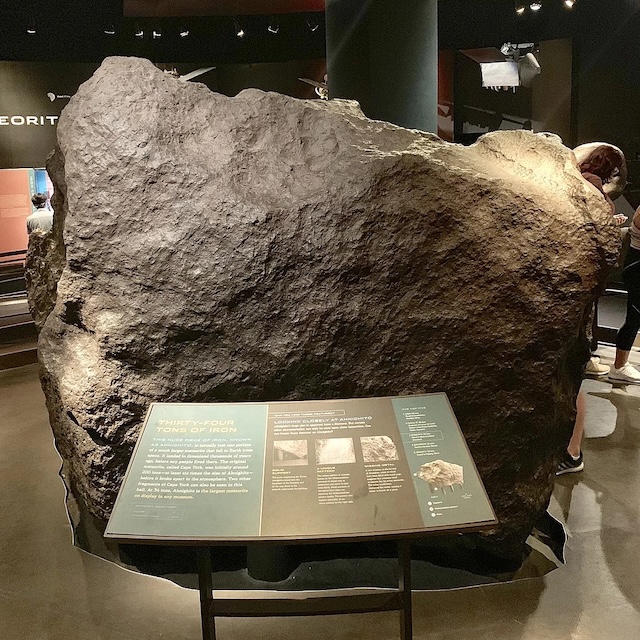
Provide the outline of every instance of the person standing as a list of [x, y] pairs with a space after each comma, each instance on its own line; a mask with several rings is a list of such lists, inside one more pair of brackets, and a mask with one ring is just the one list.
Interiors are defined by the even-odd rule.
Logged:
[[[626, 216], [619, 214], [615, 214], [615, 205], [605, 189], [606, 185], [626, 170], [625, 160], [621, 151], [611, 145], [601, 144], [592, 149], [585, 158], [580, 161], [578, 167], [582, 176], [593, 188], [599, 192], [606, 202], [615, 223], [621, 225], [627, 220]], [[584, 469], [584, 462], [582, 450], [582, 442], [584, 435], [586, 402], [583, 392], [579, 391], [576, 401], [576, 415], [571, 438], [556, 469], [556, 476], [579, 472]], [[613, 373], [609, 366], [600, 364], [598, 356], [592, 355], [585, 368], [585, 373], [597, 376], [612, 375]], [[640, 327], [640, 310], [638, 316], [638, 327]], [[636, 372], [640, 384], [640, 372]], [[640, 278], [638, 291], [640, 295]]]
[[[596, 146], [580, 161], [578, 166], [583, 178], [603, 196], [609, 207], [610, 212], [616, 224], [621, 225], [628, 219], [624, 215], [615, 213], [615, 206], [605, 187], [615, 179], [621, 177], [626, 180], [626, 164], [621, 151], [611, 145], [600, 144]], [[600, 363], [599, 357], [593, 354], [585, 367], [585, 373], [597, 376], [606, 376], [610, 371], [610, 367]], [[594, 313], [594, 333], [597, 316]], [[591, 145], [584, 145], [588, 148]], [[596, 348], [595, 344], [592, 349]]]
[[46, 193], [35, 193], [31, 199], [32, 203], [36, 209], [31, 215], [27, 217], [26, 222], [28, 232], [31, 233], [36, 230], [40, 230], [45, 232], [51, 230], [53, 225], [53, 212], [47, 207], [48, 197]]

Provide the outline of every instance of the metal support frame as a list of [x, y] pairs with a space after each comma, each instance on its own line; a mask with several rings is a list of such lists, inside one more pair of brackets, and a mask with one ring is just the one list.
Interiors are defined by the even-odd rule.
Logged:
[[411, 570], [411, 542], [407, 539], [398, 539], [398, 589], [379, 589], [372, 593], [363, 594], [355, 590], [336, 590], [332, 592], [316, 592], [312, 595], [305, 593], [297, 597], [266, 598], [254, 599], [235, 598], [215, 599], [213, 595], [211, 548], [204, 546], [197, 548], [197, 554], [202, 632], [202, 640], [216, 640], [215, 617], [264, 617], [326, 615], [353, 613], [364, 613], [384, 611], [400, 611], [400, 640], [412, 640], [412, 593]]

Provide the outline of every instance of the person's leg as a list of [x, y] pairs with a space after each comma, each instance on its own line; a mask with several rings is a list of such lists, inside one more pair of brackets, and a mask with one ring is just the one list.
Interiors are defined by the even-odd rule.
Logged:
[[616, 354], [613, 368], [609, 375], [611, 379], [631, 382], [640, 383], [640, 372], [628, 363], [630, 352], [640, 328], [640, 250], [630, 249], [626, 260], [622, 275], [627, 289], [627, 309], [624, 323], [618, 332], [616, 339]]
[[597, 332], [598, 302], [596, 301], [590, 308], [589, 312], [590, 320], [589, 324], [586, 326], [590, 327], [590, 332], [587, 330], [587, 337], [590, 341], [590, 346], [591, 356], [585, 367], [585, 373], [592, 376], [605, 376], [610, 372], [610, 367], [601, 363], [599, 356], [596, 355], [596, 351], [598, 347], [598, 343], [596, 338]]
[[586, 400], [583, 392], [579, 392], [576, 401], [576, 415], [572, 435], [565, 454], [560, 461], [556, 470], [556, 475], [560, 475], [579, 472], [584, 469], [584, 463], [581, 448], [585, 426]]
[[621, 369], [628, 361], [631, 349], [635, 340], [640, 324], [640, 293], [637, 287], [633, 287], [632, 283], [627, 283], [627, 305], [625, 319], [624, 323], [617, 333], [616, 340], [616, 351], [614, 365], [614, 369]]
[[621, 369], [628, 361], [630, 354], [630, 350], [624, 350], [616, 347], [616, 351], [614, 364], [614, 368]]
[[584, 434], [585, 422], [586, 404], [585, 397], [583, 392], [579, 392], [576, 401], [576, 416], [572, 435], [567, 448], [567, 452], [574, 458], [580, 458], [582, 442]]
[[598, 332], [598, 301], [597, 299], [591, 308], [591, 326], [590, 347], [591, 354], [595, 354], [598, 348], [597, 334]]

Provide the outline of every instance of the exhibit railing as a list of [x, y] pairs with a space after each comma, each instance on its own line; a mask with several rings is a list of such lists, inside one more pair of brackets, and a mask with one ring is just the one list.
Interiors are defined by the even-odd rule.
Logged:
[[36, 331], [32, 316], [29, 311], [26, 292], [25, 271], [26, 250], [19, 251], [0, 252], [0, 370], [22, 366], [36, 361]]
[[5, 296], [10, 296], [20, 293], [26, 293], [26, 285], [24, 272], [27, 250], [19, 250], [21, 251], [0, 252], [0, 299]]

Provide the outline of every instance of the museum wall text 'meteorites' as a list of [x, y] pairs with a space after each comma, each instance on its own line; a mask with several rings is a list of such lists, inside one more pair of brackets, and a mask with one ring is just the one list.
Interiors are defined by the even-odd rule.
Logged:
[[352, 101], [303, 101], [250, 89], [231, 99], [162, 73], [146, 60], [110, 57], [72, 99], [59, 120], [57, 152], [49, 166], [59, 190], [50, 266], [61, 270], [54, 306], [51, 283], [38, 259], [31, 262], [31, 296], [39, 306], [42, 379], [57, 445], [67, 463], [74, 490], [98, 517], [108, 516], [148, 405], [151, 401], [196, 402], [379, 396], [442, 391], [447, 392], [501, 522], [486, 538], [499, 553], [515, 554], [547, 504], [553, 481], [554, 458], [570, 434], [577, 382], [585, 359], [585, 312], [617, 256], [619, 239], [606, 207], [580, 177], [572, 154], [557, 138], [518, 131], [487, 134], [471, 147], [448, 144], [429, 134], [367, 119]]

